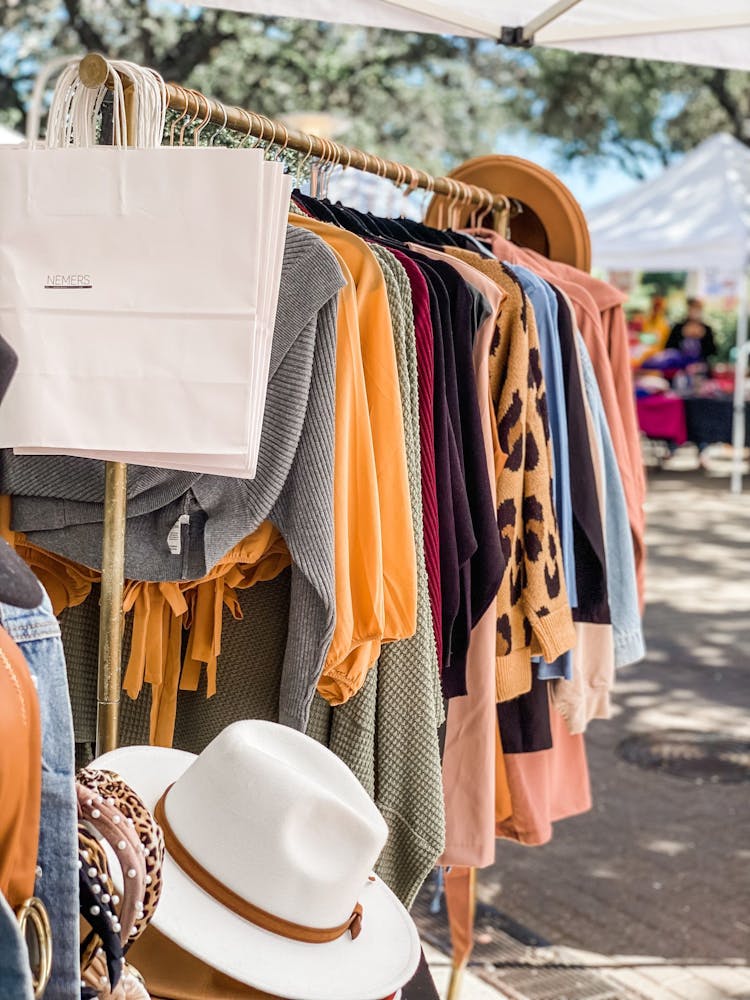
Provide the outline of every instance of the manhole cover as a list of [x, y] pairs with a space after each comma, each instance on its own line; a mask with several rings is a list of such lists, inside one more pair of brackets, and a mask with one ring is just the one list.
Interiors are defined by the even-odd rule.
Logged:
[[621, 758], [644, 769], [660, 771], [678, 777], [716, 783], [738, 783], [750, 780], [750, 741], [734, 740], [699, 733], [674, 731], [655, 734], [646, 734], [629, 737], [619, 744], [617, 751]]

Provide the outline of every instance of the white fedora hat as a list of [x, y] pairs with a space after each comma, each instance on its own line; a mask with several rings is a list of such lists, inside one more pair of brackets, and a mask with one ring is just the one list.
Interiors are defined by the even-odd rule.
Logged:
[[152, 925], [184, 950], [233, 979], [288, 1000], [380, 1000], [402, 988], [414, 974], [421, 956], [417, 931], [406, 909], [372, 870], [388, 836], [387, 825], [356, 777], [332, 752], [307, 736], [278, 724], [246, 720], [229, 726], [198, 756], [178, 750], [156, 747], [127, 747], [102, 755], [92, 766], [116, 771], [157, 815], [164, 829], [166, 846], [162, 895]]

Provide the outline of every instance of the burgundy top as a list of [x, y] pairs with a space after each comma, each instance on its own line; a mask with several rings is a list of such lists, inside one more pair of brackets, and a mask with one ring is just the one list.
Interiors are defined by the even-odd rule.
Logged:
[[443, 663], [440, 558], [433, 405], [434, 401], [434, 348], [429, 293], [426, 281], [419, 268], [410, 258], [398, 250], [390, 248], [392, 253], [405, 269], [411, 286], [417, 351], [421, 464], [421, 474], [424, 546], [430, 603], [439, 665]]

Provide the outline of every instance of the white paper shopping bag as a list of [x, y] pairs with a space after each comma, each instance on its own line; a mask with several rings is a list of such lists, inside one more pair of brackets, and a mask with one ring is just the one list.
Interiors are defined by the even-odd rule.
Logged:
[[21, 358], [17, 378], [5, 401], [0, 445], [117, 455], [124, 453], [240, 456], [253, 467], [259, 440], [258, 411], [262, 409], [271, 332], [257, 317], [265, 240], [258, 194], [262, 189], [263, 155], [257, 150], [187, 149], [120, 149], [99, 147], [43, 150], [0, 149], [0, 327]]
[[[252, 351], [251, 370], [265, 379], [248, 397], [255, 411], [250, 415], [251, 434], [244, 454], [215, 454], [211, 455], [146, 452], [109, 452], [105, 455], [93, 450], [68, 450], [66, 454], [97, 459], [106, 458], [131, 464], [146, 465], [242, 478], [254, 478], [256, 459], [260, 444], [253, 435], [262, 435], [266, 383], [278, 300], [292, 178], [284, 173], [282, 164], [272, 161], [264, 161], [262, 173], [263, 183], [259, 206], [261, 214], [260, 236], [261, 240], [260, 255], [261, 264], [255, 334], [248, 338], [248, 350]], [[15, 453], [27, 455], [54, 454], [54, 449], [16, 446]], [[233, 155], [234, 150], [228, 150], [226, 155]]]

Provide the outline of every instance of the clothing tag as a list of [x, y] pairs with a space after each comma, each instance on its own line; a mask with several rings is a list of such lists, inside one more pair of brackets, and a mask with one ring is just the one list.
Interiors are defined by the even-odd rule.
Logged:
[[172, 555], [180, 555], [182, 551], [182, 534], [181, 529], [183, 524], [189, 524], [190, 520], [190, 516], [186, 514], [181, 514], [170, 530], [167, 537], [167, 545]]

